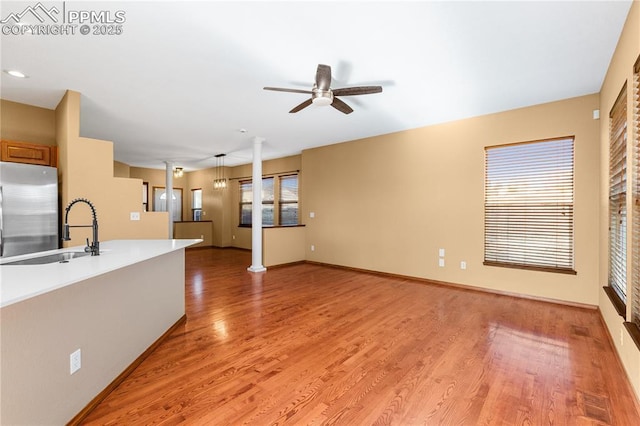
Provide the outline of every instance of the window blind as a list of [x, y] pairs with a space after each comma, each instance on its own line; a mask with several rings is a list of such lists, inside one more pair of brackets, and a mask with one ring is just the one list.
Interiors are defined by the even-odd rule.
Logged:
[[239, 181], [240, 197], [240, 225], [251, 225], [252, 221], [252, 181]]
[[298, 225], [298, 175], [280, 176], [280, 187], [279, 202], [280, 206], [279, 213], [279, 224], [284, 226], [289, 225]]
[[574, 187], [574, 137], [561, 138], [485, 148], [485, 265], [514, 267], [575, 274], [574, 263], [573, 191]]
[[640, 327], [640, 55], [634, 66], [634, 94], [633, 98], [634, 112], [635, 132], [634, 155], [634, 179], [633, 228], [633, 257], [632, 292], [633, 296], [632, 311], [632, 317], [631, 321]]
[[610, 122], [609, 173], [609, 264], [608, 283], [625, 305], [626, 303], [626, 271], [627, 253], [626, 249], [627, 217], [626, 197], [627, 191], [627, 128], [626, 83], [611, 110], [609, 117]]
[[[262, 202], [261, 206], [262, 218], [262, 226], [270, 226], [274, 224], [274, 177], [268, 177], [266, 178], [262, 178], [262, 189], [261, 196]], [[248, 226], [252, 224], [252, 211], [253, 193], [252, 180], [240, 181], [239, 185], [240, 193], [240, 225]]]

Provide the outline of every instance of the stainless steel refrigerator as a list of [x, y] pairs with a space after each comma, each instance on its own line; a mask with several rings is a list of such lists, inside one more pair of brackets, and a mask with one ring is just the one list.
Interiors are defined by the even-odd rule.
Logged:
[[58, 186], [57, 169], [53, 167], [5, 162], [0, 162], [0, 257], [6, 257], [54, 249], [59, 248], [58, 229]]

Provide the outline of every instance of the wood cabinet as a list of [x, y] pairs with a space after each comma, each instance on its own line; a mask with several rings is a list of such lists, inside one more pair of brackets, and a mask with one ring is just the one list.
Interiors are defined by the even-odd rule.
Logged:
[[11, 162], [24, 163], [57, 167], [57, 147], [53, 146], [29, 143], [16, 141], [2, 140], [1, 145], [0, 157], [1, 161]]

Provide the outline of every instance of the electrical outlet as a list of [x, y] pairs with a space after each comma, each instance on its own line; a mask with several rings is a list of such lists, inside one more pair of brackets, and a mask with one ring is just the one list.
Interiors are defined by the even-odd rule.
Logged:
[[312, 250], [310, 251], [315, 251], [315, 246], [313, 245], [311, 245], [310, 249]]
[[309, 215], [310, 218], [314, 218], [315, 217], [315, 213], [314, 212], [310, 212]]
[[202, 235], [200, 235], [200, 239], [204, 240], [204, 236]]
[[444, 258], [439, 258], [439, 263], [438, 261], [439, 267], [443, 267], [445, 266], [445, 262]]
[[232, 239], [235, 240], [236, 238], [236, 236], [234, 235], [232, 235]]
[[82, 350], [78, 349], [71, 354], [70, 355], [70, 375], [73, 374], [78, 371], [81, 367], [81, 351]]
[[140, 219], [140, 213], [138, 212], [130, 212], [130, 220], [133, 221], [139, 221]]
[[460, 269], [465, 270], [467, 267], [466, 261], [461, 261], [460, 264]]

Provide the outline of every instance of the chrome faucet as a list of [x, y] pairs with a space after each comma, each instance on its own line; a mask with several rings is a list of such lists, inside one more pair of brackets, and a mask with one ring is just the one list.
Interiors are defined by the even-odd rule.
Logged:
[[[93, 205], [89, 200], [82, 198], [72, 200], [65, 210], [65, 217], [62, 241], [68, 241], [71, 239], [69, 229], [71, 227], [91, 227], [93, 232], [92, 236], [93, 240], [90, 245], [87, 237], [87, 246], [84, 248], [85, 252], [91, 252], [91, 256], [96, 256], [100, 254], [98, 236], [98, 225], [95, 207]], [[91, 209], [92, 215], [92, 225], [68, 225], [68, 215], [71, 208], [74, 205], [79, 202], [87, 203]]]

